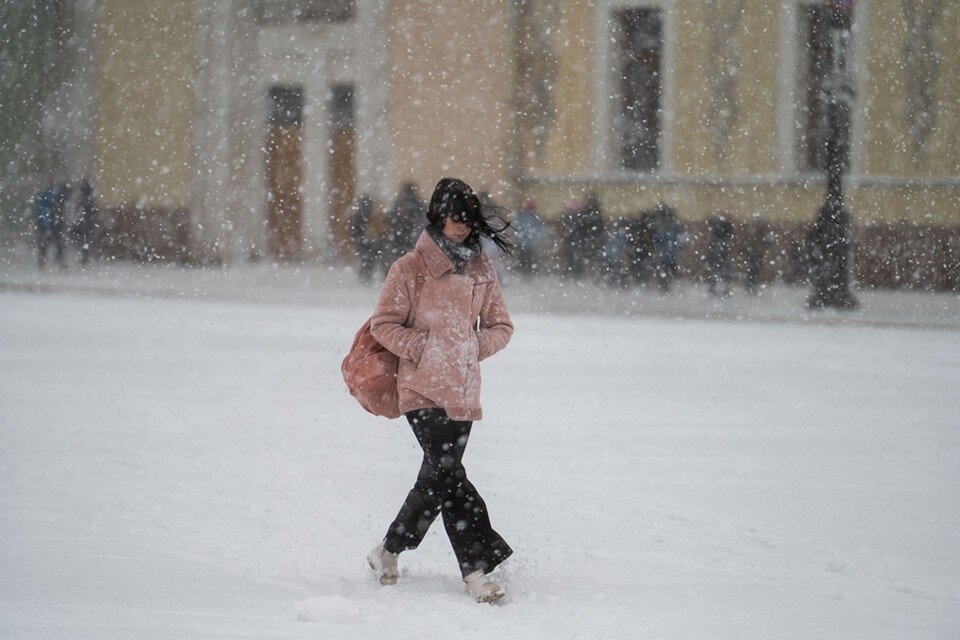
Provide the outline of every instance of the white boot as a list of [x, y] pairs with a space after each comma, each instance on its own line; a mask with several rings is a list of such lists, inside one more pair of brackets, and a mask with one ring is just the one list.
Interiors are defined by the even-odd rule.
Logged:
[[368, 564], [381, 585], [395, 585], [398, 577], [398, 571], [397, 567], [398, 555], [385, 550], [382, 543], [381, 543], [370, 552], [367, 557]]
[[479, 603], [487, 603], [496, 604], [500, 603], [505, 596], [504, 590], [480, 570], [478, 570], [464, 577], [467, 593]]

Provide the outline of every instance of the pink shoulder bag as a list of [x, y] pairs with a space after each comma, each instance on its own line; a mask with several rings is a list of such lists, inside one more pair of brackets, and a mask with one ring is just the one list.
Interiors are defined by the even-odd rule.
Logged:
[[[341, 366], [342, 375], [349, 391], [365, 410], [375, 415], [393, 419], [401, 415], [398, 404], [397, 377], [399, 358], [378, 342], [370, 331], [370, 318], [358, 330], [352, 345]], [[422, 258], [418, 252], [418, 268], [415, 282], [414, 297], [405, 325], [409, 324], [415, 315], [419, 303], [420, 293], [425, 278], [421, 268]]]

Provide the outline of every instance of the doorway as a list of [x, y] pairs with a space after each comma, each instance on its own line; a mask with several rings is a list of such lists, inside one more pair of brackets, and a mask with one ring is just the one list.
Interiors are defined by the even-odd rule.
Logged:
[[330, 119], [331, 153], [330, 172], [331, 194], [331, 221], [330, 227], [333, 231], [337, 248], [342, 258], [348, 259], [353, 253], [350, 225], [351, 208], [356, 197], [356, 129], [354, 99], [354, 88], [352, 84], [334, 84], [331, 89]]
[[270, 106], [266, 152], [268, 239], [268, 251], [273, 258], [283, 261], [299, 260], [302, 256], [303, 238], [303, 200], [301, 191], [303, 182], [303, 153], [302, 122], [304, 98], [303, 88], [299, 86], [278, 86], [269, 88]]

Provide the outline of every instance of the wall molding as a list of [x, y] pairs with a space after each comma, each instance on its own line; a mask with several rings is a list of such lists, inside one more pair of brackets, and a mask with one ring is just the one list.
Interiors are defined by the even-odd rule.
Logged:
[[[778, 175], [720, 176], [702, 175], [694, 176], [674, 174], [647, 174], [627, 172], [582, 172], [564, 175], [526, 174], [521, 179], [521, 184], [556, 185], [594, 184], [617, 185], [652, 185], [730, 187], [734, 188], [767, 186], [781, 187], [825, 188], [826, 178], [819, 174], [784, 176]], [[848, 176], [844, 180], [845, 187], [864, 188], [884, 187], [893, 188], [960, 188], [960, 176], [934, 176], [920, 177], [898, 176]]]

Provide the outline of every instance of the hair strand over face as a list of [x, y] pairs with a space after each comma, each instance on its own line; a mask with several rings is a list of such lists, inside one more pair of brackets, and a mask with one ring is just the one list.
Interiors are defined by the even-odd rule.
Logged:
[[[506, 235], [506, 231], [512, 225], [497, 213], [485, 214], [485, 208], [501, 209], [497, 207], [484, 206], [469, 185], [457, 178], [443, 177], [437, 184], [434, 190], [428, 207], [427, 218], [431, 225], [442, 228], [445, 220], [449, 215], [460, 219], [472, 228], [471, 237], [478, 240], [480, 235], [491, 239], [501, 251], [511, 254], [514, 247]], [[491, 221], [500, 221], [497, 228], [491, 225]]]

